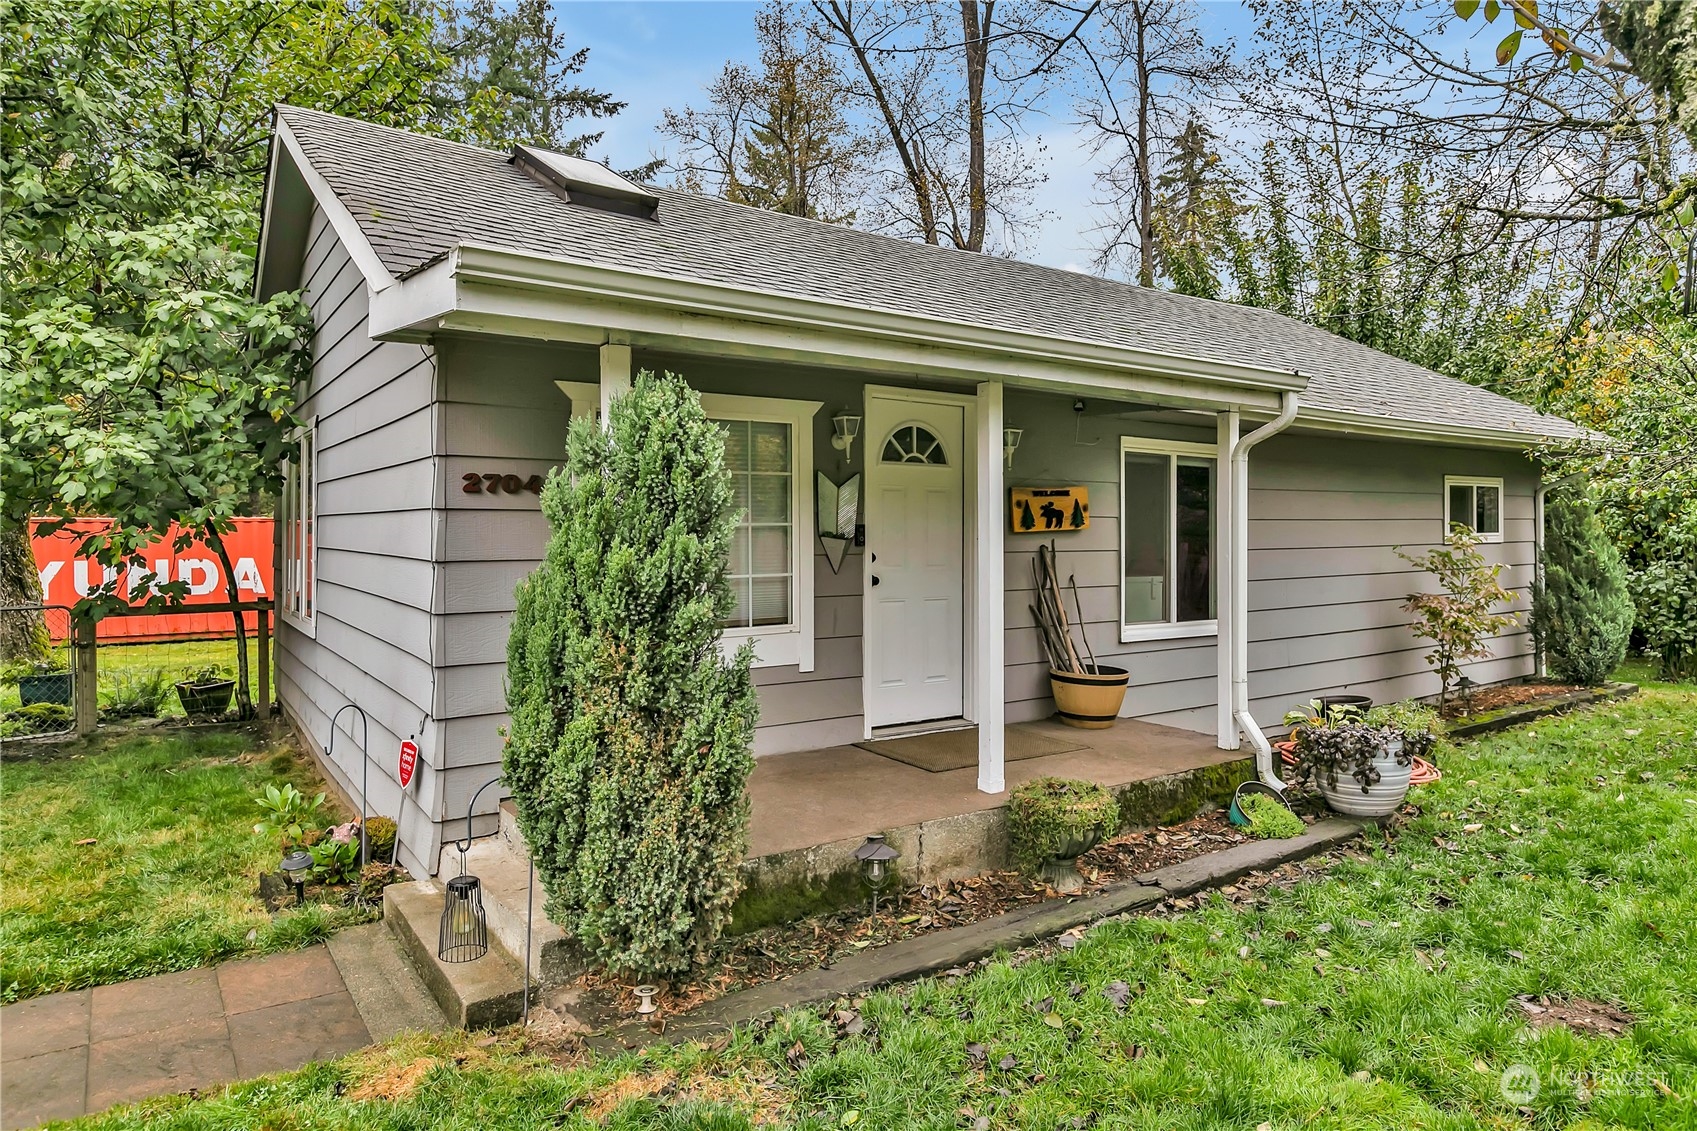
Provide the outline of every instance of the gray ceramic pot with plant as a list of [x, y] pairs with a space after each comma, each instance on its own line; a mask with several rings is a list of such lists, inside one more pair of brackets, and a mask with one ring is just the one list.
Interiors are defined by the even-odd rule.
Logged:
[[1414, 757], [1428, 755], [1436, 742], [1440, 724], [1435, 710], [1413, 703], [1388, 704], [1363, 713], [1356, 709], [1336, 706], [1325, 708], [1316, 700], [1285, 715], [1296, 747], [1298, 778], [1315, 787], [1333, 810], [1350, 816], [1385, 817], [1400, 808], [1409, 790]]

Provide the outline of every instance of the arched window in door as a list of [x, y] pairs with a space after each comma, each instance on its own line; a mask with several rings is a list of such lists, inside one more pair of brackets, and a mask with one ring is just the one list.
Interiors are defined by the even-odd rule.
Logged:
[[928, 429], [922, 425], [905, 424], [896, 428], [888, 438], [882, 452], [881, 461], [887, 463], [920, 463], [939, 466], [947, 466], [946, 453], [940, 440]]

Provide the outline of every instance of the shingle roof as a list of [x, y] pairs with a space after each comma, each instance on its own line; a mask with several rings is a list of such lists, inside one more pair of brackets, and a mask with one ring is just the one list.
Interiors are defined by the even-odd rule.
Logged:
[[658, 222], [570, 204], [511, 164], [503, 153], [299, 108], [281, 107], [278, 112], [313, 167], [351, 213], [385, 267], [399, 278], [466, 241], [662, 276], [733, 285], [1004, 330], [1069, 338], [1116, 347], [1304, 373], [1311, 381], [1302, 399], [1305, 408], [1418, 424], [1522, 432], [1530, 438], [1579, 435], [1569, 422], [1267, 310], [1184, 296], [1013, 260], [917, 243], [659, 188]]

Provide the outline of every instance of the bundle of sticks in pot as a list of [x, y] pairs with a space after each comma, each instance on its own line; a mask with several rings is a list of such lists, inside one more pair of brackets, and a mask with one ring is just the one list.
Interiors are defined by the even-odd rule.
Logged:
[[[1050, 665], [1052, 690], [1061, 721], [1073, 726], [1095, 729], [1110, 727], [1118, 717], [1130, 676], [1127, 670], [1099, 663], [1089, 642], [1076, 577], [1069, 574], [1063, 588], [1054, 541], [1037, 549], [1032, 566], [1036, 602], [1029, 606]], [[1070, 591], [1075, 619], [1069, 619], [1065, 596]]]
[[[1037, 549], [1032, 565], [1036, 604], [1029, 607], [1039, 627], [1042, 641], [1052, 669], [1067, 672], [1083, 672], [1085, 668], [1079, 649], [1074, 643], [1060, 579], [1055, 546], [1052, 542]], [[1096, 660], [1083, 629], [1083, 616], [1075, 576], [1069, 575], [1066, 584], [1071, 593], [1074, 608], [1078, 616], [1079, 636], [1090, 667], [1096, 667]]]

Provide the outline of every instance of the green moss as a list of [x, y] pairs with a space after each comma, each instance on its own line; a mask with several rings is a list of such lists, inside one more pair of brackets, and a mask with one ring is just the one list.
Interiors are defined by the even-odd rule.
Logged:
[[1300, 818], [1278, 799], [1263, 793], [1251, 793], [1239, 799], [1238, 805], [1248, 819], [1251, 832], [1259, 838], [1276, 839], [1287, 839], [1301, 835], [1306, 827]]
[[1227, 803], [1238, 785], [1254, 776], [1253, 761], [1248, 758], [1127, 784], [1118, 791], [1121, 830], [1157, 827], [1183, 821], [1202, 810]]
[[[740, 935], [769, 926], [795, 921], [815, 915], [839, 910], [867, 901], [870, 895], [856, 867], [846, 867], [828, 876], [774, 881], [758, 876], [749, 882], [732, 907], [728, 934]], [[899, 890], [902, 880], [893, 873], [886, 891]]]
[[1100, 835], [1111, 835], [1119, 824], [1118, 800], [1103, 787], [1086, 781], [1042, 776], [1013, 790], [1007, 807], [1010, 844], [1013, 857], [1021, 867], [1031, 872], [1052, 858], [1074, 856]]

